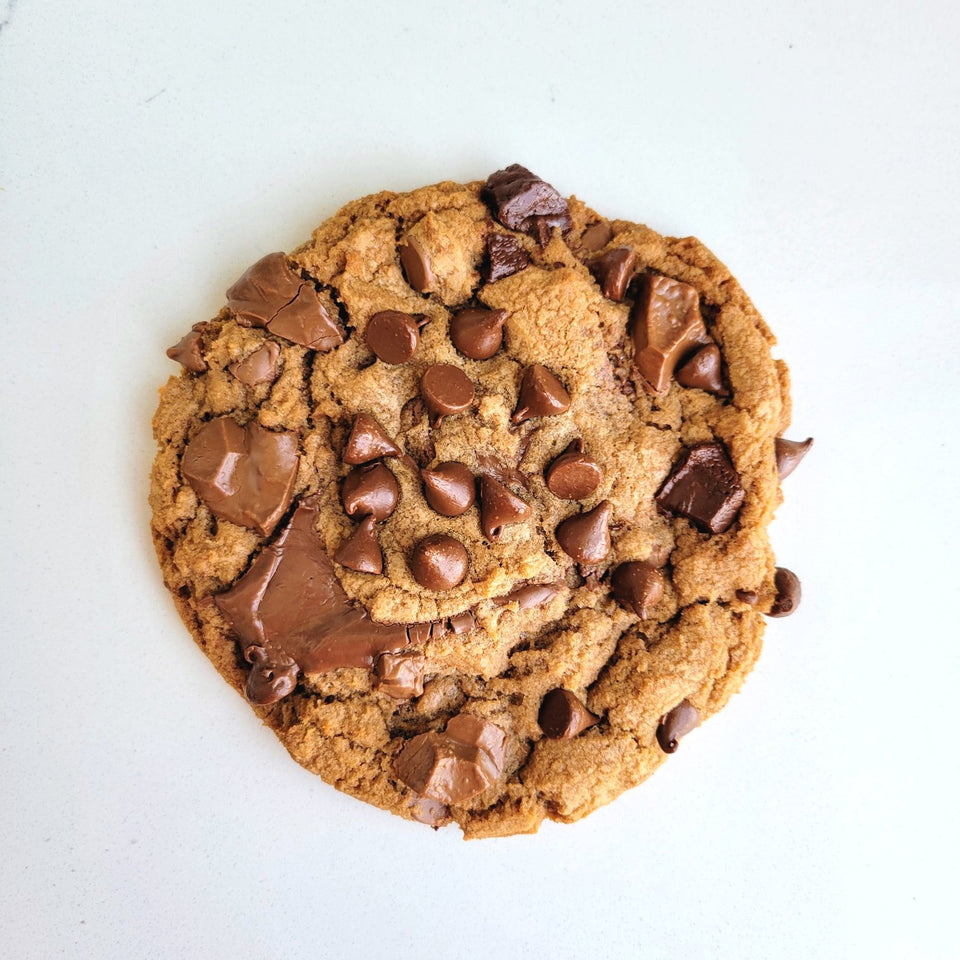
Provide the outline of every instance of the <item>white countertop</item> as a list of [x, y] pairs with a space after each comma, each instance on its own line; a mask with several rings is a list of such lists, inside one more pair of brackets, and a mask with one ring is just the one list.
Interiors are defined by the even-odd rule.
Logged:
[[[946, 958], [960, 955], [955, 899], [959, 848], [956, 690], [960, 679], [957, 380], [960, 367], [959, 12], [955, 3], [659, 3], [475, 3], [321, 4], [0, 0], [0, 249], [3, 339], [0, 591], [5, 655], [0, 678], [0, 926], [8, 957], [360, 957]], [[347, 798], [300, 769], [196, 650], [161, 584], [148, 535], [147, 475], [154, 451], [149, 426], [158, 387], [175, 369], [163, 349], [219, 308], [225, 287], [261, 253], [293, 247], [344, 201], [375, 190], [478, 177], [517, 161], [606, 214], [644, 221], [665, 234], [696, 234], [729, 265], [776, 332], [794, 378], [794, 437], [816, 436], [814, 451], [788, 481], [772, 534], [779, 562], [801, 574], [805, 600], [796, 616], [769, 623], [765, 653], [742, 693], [645, 784], [575, 826], [545, 824], [538, 836], [463, 844], [455, 827], [435, 833]]]

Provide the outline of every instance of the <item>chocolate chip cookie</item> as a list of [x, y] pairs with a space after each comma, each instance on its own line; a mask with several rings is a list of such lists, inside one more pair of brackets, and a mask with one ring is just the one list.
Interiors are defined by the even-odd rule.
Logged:
[[167, 354], [184, 368], [163, 387], [153, 426], [158, 448], [151, 484], [152, 530], [165, 580], [190, 631], [224, 678], [246, 697], [296, 760], [344, 792], [435, 828], [456, 820], [468, 839], [535, 831], [543, 819], [575, 821], [646, 777], [737, 690], [760, 652], [765, 617], [792, 613], [801, 598], [798, 577], [775, 564], [765, 531], [780, 500], [780, 479], [796, 466], [811, 444], [781, 438], [790, 416], [787, 367], [770, 356], [773, 335], [728, 270], [697, 239], [664, 238], [645, 226], [604, 217], [514, 164], [478, 183], [443, 183], [402, 194], [383, 192], [349, 203], [292, 253], [270, 253], [249, 267], [226, 292], [226, 305], [214, 319], [196, 324]]

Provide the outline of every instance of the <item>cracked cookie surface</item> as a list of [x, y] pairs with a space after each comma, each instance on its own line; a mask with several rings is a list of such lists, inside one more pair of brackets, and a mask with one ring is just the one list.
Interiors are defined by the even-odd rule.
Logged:
[[163, 387], [153, 427], [158, 446], [150, 493], [154, 538], [164, 577], [188, 628], [225, 679], [245, 694], [296, 760], [340, 789], [402, 816], [438, 826], [456, 820], [467, 838], [535, 831], [543, 819], [575, 821], [647, 777], [692, 727], [722, 708], [760, 654], [765, 612], [782, 602], [766, 528], [780, 499], [777, 440], [789, 422], [788, 374], [771, 356], [772, 334], [728, 270], [698, 240], [665, 238], [642, 225], [604, 218], [515, 165], [483, 182], [439, 184], [403, 194], [383, 192], [349, 203], [289, 255], [271, 254], [240, 277], [217, 318], [198, 324], [170, 353], [185, 369]]

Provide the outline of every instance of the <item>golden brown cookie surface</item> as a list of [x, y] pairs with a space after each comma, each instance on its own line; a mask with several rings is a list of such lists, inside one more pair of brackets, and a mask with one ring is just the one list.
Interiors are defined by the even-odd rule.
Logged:
[[777, 439], [789, 421], [786, 367], [770, 358], [771, 334], [735, 280], [696, 239], [669, 239], [626, 221], [607, 221], [521, 168], [511, 167], [475, 184], [442, 183], [406, 194], [379, 193], [348, 204], [291, 255], [271, 254], [250, 268], [228, 291], [228, 307], [177, 345], [183, 373], [164, 387], [153, 427], [159, 445], [150, 495], [158, 557], [184, 620], [225, 679], [247, 695], [296, 760], [346, 792], [406, 817], [439, 825], [456, 819], [468, 838], [534, 831], [543, 819], [576, 820], [647, 776], [694, 726], [724, 705], [758, 657], [766, 611], [784, 606], [765, 529], [779, 500]]

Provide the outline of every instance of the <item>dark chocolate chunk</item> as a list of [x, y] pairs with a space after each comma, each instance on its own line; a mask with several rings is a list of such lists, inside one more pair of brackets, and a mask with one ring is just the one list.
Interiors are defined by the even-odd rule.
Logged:
[[777, 592], [772, 606], [767, 615], [771, 617], [783, 617], [792, 614], [799, 605], [801, 598], [801, 583], [796, 574], [786, 568], [776, 567], [774, 582]]
[[398, 365], [409, 361], [414, 354], [420, 342], [420, 328], [426, 319], [419, 315], [412, 315], [391, 310], [377, 312], [370, 318], [365, 331], [365, 340], [367, 345], [380, 360], [391, 365]]
[[503, 527], [507, 524], [529, 519], [533, 512], [530, 506], [510, 491], [503, 483], [486, 474], [480, 477], [481, 527], [485, 537], [491, 541], [498, 541], [502, 534]]
[[423, 680], [425, 669], [425, 659], [422, 654], [409, 651], [397, 653], [384, 653], [378, 658], [375, 668], [378, 690], [396, 699], [405, 700], [420, 696], [423, 692]]
[[587, 498], [598, 488], [603, 476], [601, 468], [595, 460], [584, 453], [582, 441], [576, 440], [571, 443], [565, 451], [548, 466], [545, 476], [546, 485], [552, 494], [560, 499], [579, 500]]
[[203, 425], [187, 445], [181, 463], [183, 476], [203, 501], [217, 517], [255, 530], [264, 537], [270, 534], [290, 503], [299, 463], [297, 433], [290, 431], [274, 433], [251, 421], [241, 428], [231, 417], [220, 417]]
[[635, 272], [637, 256], [635, 251], [629, 247], [618, 247], [607, 252], [589, 263], [588, 267], [600, 286], [604, 297], [619, 302], [623, 300], [627, 287]]
[[356, 417], [342, 457], [344, 464], [357, 465], [384, 457], [398, 457], [401, 453], [400, 449], [388, 435], [381, 425], [370, 415], [360, 412]]
[[421, 470], [420, 474], [423, 482], [425, 499], [435, 512], [448, 517], [458, 517], [465, 513], [476, 501], [476, 481], [472, 473], [464, 464], [452, 460], [438, 464], [435, 468]]
[[492, 233], [486, 237], [486, 258], [481, 272], [484, 283], [494, 283], [521, 271], [530, 265], [530, 257], [517, 238], [506, 234]]
[[646, 561], [630, 561], [620, 564], [615, 570], [611, 579], [611, 589], [614, 597], [620, 604], [645, 620], [649, 611], [662, 598], [664, 591], [664, 580], [661, 571]]
[[165, 351], [167, 357], [180, 363], [186, 370], [196, 373], [207, 371], [207, 365], [202, 355], [202, 342], [201, 333], [196, 330], [191, 330], [176, 344]]
[[721, 355], [719, 347], [715, 344], [709, 344], [696, 352], [680, 367], [676, 370], [675, 379], [683, 387], [700, 389], [718, 396], [726, 396], [730, 394], [723, 382]]
[[564, 413], [569, 409], [571, 401], [570, 397], [564, 386], [552, 372], [540, 364], [533, 364], [526, 369], [522, 378], [516, 409], [511, 418], [512, 423], [518, 424], [535, 417], [554, 416]]
[[434, 534], [420, 540], [413, 550], [410, 566], [413, 577], [422, 586], [435, 591], [449, 590], [461, 583], [466, 576], [469, 564], [469, 557], [466, 549], [462, 543], [454, 538], [443, 534]]
[[558, 227], [565, 233], [571, 229], [572, 223], [567, 202], [556, 189], [519, 164], [513, 164], [489, 176], [482, 191], [482, 197], [487, 202], [496, 218], [509, 229], [526, 233], [538, 239], [542, 246], [547, 242], [551, 228]]
[[408, 283], [415, 290], [421, 293], [434, 291], [436, 282], [429, 255], [417, 239], [408, 237], [405, 242], [398, 247], [401, 264]]
[[450, 323], [450, 337], [457, 350], [466, 357], [476, 360], [486, 360], [495, 355], [502, 345], [504, 323], [507, 316], [507, 310], [480, 308], [467, 308], [456, 312]]
[[562, 688], [556, 688], [547, 693], [542, 701], [538, 719], [539, 725], [545, 736], [552, 739], [572, 739], [598, 722], [599, 718], [591, 713], [574, 693]]
[[265, 383], [272, 383], [278, 375], [279, 365], [280, 347], [273, 341], [265, 341], [259, 348], [242, 360], [229, 364], [228, 369], [239, 381], [249, 386], [254, 386]]
[[393, 473], [383, 463], [371, 463], [352, 469], [344, 479], [342, 489], [342, 501], [345, 512], [350, 516], [358, 518], [371, 517], [378, 522], [385, 520], [391, 516], [395, 509], [399, 498], [399, 485]]
[[809, 451], [813, 443], [813, 438], [809, 438], [804, 441], [792, 441], [781, 437], [775, 439], [775, 451], [778, 474], [780, 481], [790, 475]]
[[421, 393], [433, 418], [437, 420], [445, 416], [459, 413], [470, 407], [475, 397], [475, 388], [473, 383], [460, 368], [450, 364], [441, 364], [430, 365], [421, 377]]
[[590, 511], [571, 517], [561, 522], [556, 529], [555, 536], [562, 550], [579, 563], [588, 564], [600, 563], [608, 554], [611, 546], [609, 520], [613, 506], [609, 500], [604, 500]]
[[380, 575], [383, 569], [383, 558], [375, 530], [376, 519], [372, 514], [363, 518], [347, 540], [343, 542], [334, 555], [334, 560], [351, 570]]
[[717, 442], [699, 444], [683, 451], [655, 499], [661, 511], [685, 517], [702, 529], [713, 534], [722, 533], [734, 523], [745, 498], [745, 492], [722, 444]]
[[672, 754], [677, 750], [680, 739], [698, 726], [700, 722], [698, 710], [687, 700], [683, 700], [662, 718], [656, 732], [656, 738], [660, 747], [665, 753]]

